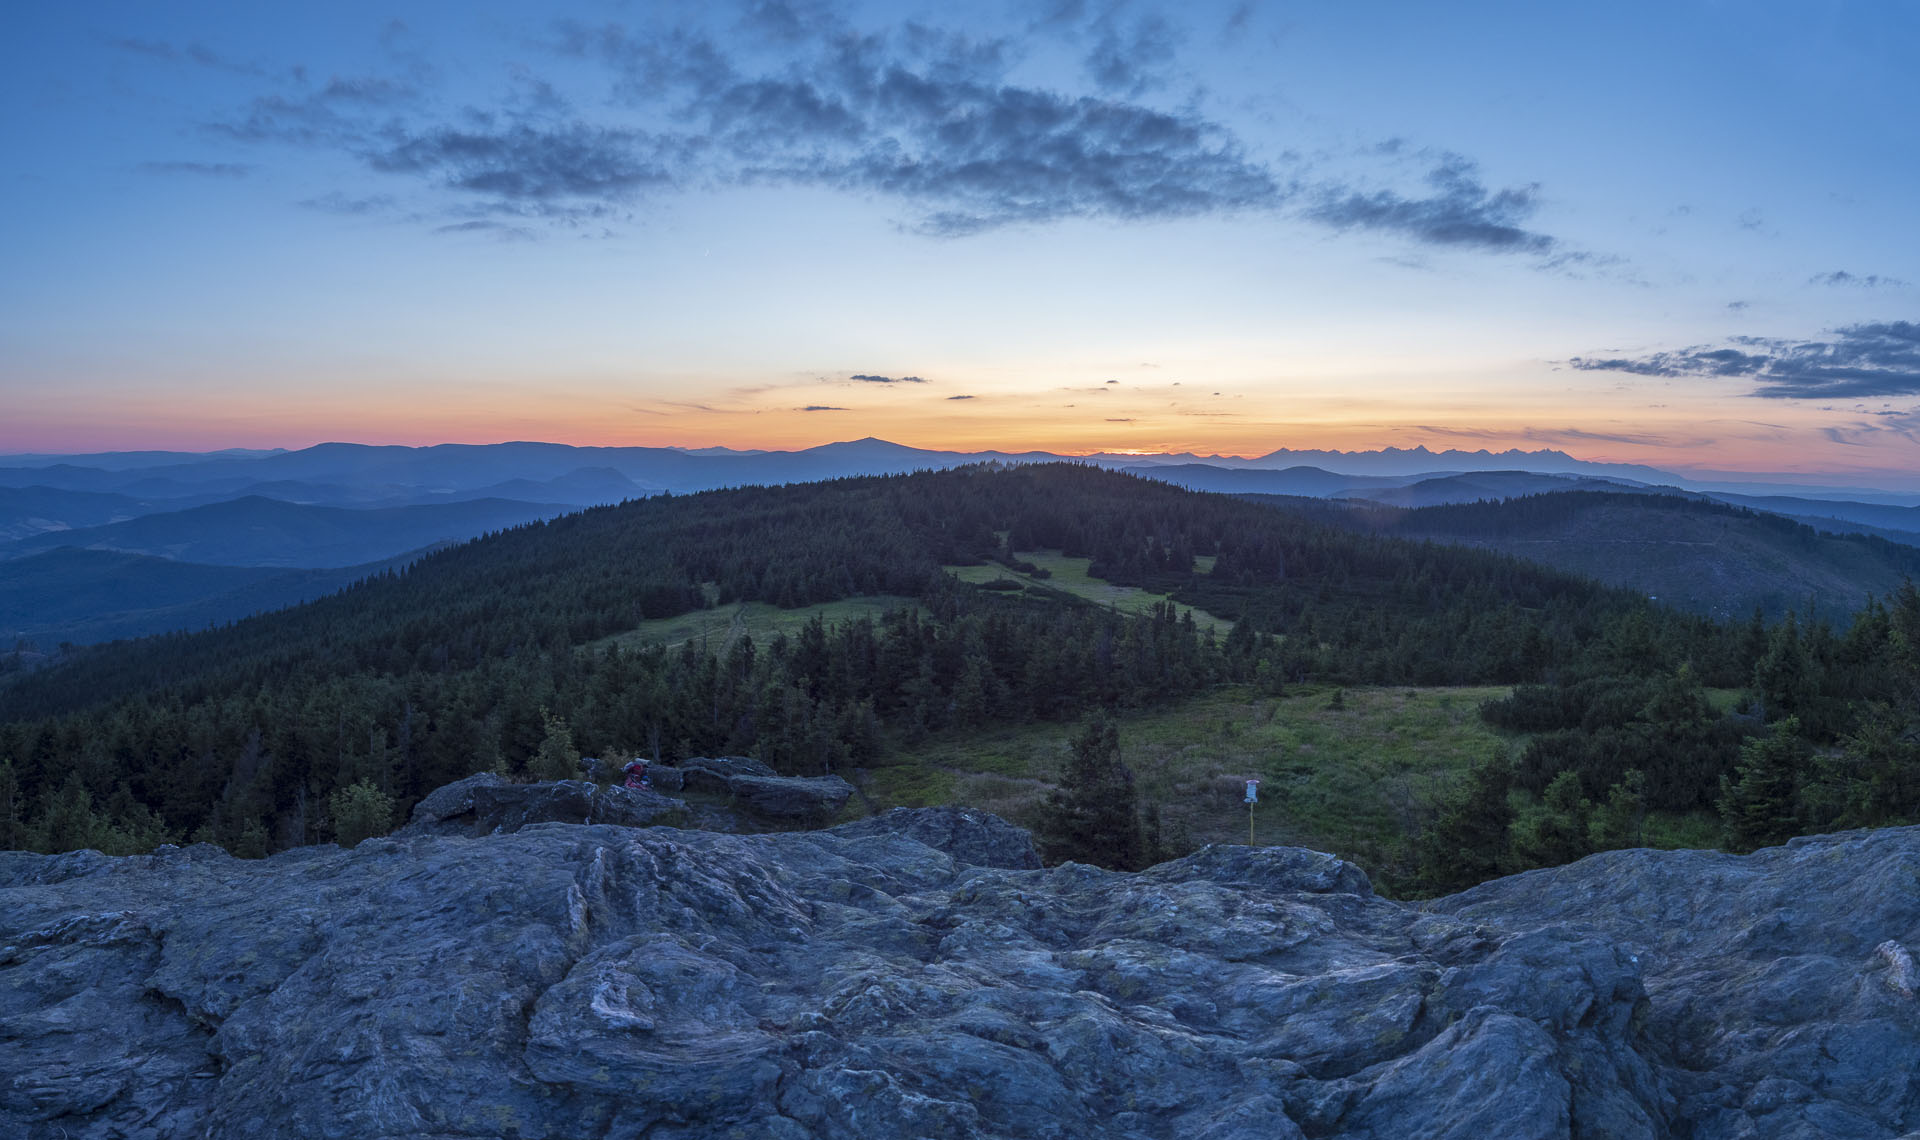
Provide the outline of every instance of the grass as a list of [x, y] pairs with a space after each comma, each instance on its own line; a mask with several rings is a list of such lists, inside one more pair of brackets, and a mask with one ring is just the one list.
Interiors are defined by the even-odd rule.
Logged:
[[880, 595], [851, 598], [787, 610], [766, 603], [748, 602], [642, 622], [633, 629], [600, 641], [598, 646], [614, 643], [626, 647], [658, 643], [674, 648], [690, 640], [706, 642], [715, 652], [723, 652], [743, 633], [762, 645], [778, 633], [794, 634], [818, 615], [829, 625], [869, 617], [877, 619], [889, 610], [920, 605], [914, 599], [898, 596]]
[[[1124, 762], [1135, 772], [1142, 803], [1158, 803], [1168, 832], [1184, 831], [1195, 842], [1246, 843], [1248, 814], [1242, 798], [1246, 778], [1261, 779], [1261, 801], [1253, 813], [1258, 843], [1300, 845], [1331, 851], [1378, 871], [1400, 859], [1399, 840], [1413, 829], [1422, 811], [1473, 764], [1511, 748], [1511, 740], [1486, 727], [1477, 715], [1480, 701], [1507, 693], [1505, 688], [1345, 689], [1341, 708], [1331, 708], [1333, 689], [1301, 687], [1275, 698], [1233, 686], [1169, 709], [1128, 714], [1118, 721]], [[989, 810], [1029, 828], [1066, 759], [1077, 725], [1051, 724], [992, 728], [926, 742], [896, 766], [873, 770], [867, 792], [879, 807], [954, 803]]]
[[[1253, 836], [1260, 845], [1296, 845], [1334, 853], [1362, 865], [1386, 894], [1407, 883], [1411, 869], [1405, 840], [1426, 824], [1478, 762], [1518, 752], [1526, 737], [1496, 732], [1479, 718], [1480, 703], [1510, 693], [1507, 687], [1347, 688], [1299, 686], [1276, 698], [1236, 685], [1170, 708], [1126, 714], [1118, 720], [1123, 762], [1134, 772], [1142, 805], [1159, 804], [1164, 832], [1199, 844], [1248, 842], [1244, 780], [1261, 779]], [[959, 805], [990, 811], [1030, 830], [1065, 764], [1078, 723], [990, 727], [931, 739], [866, 773], [865, 790], [873, 807]], [[1662, 848], [1712, 848], [1721, 841], [1718, 816], [1704, 812], [1649, 814], [1643, 842]], [[1536, 798], [1516, 792], [1526, 808], [1537, 806]]]
[[[1050, 577], [1039, 579], [998, 564], [944, 567], [947, 572], [964, 581], [978, 584], [1004, 579], [1041, 590], [1052, 589], [1127, 613], [1144, 613], [1155, 604], [1167, 601], [1167, 596], [1137, 587], [1116, 585], [1089, 575], [1090, 558], [1069, 557], [1054, 549], [1019, 553], [1015, 557], [1049, 572]], [[1174, 603], [1180, 615], [1191, 613], [1201, 631], [1211, 630], [1222, 638], [1231, 630], [1232, 622], [1180, 603]], [[1211, 555], [1195, 560], [1210, 571], [1213, 561]]]

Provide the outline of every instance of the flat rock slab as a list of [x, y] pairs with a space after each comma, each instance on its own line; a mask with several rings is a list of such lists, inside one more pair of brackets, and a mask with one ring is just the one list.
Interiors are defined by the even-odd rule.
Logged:
[[479, 836], [513, 832], [537, 823], [602, 823], [636, 827], [686, 821], [686, 803], [648, 790], [601, 786], [587, 781], [556, 781], [516, 785], [490, 773], [482, 773], [435, 790], [417, 804], [408, 824], [397, 832], [397, 836], [450, 835]]
[[1415, 907], [1378, 898], [1351, 863], [1302, 849], [1215, 847], [1139, 874], [991, 866], [998, 821], [897, 813], [833, 831], [748, 836], [545, 821], [488, 836], [416, 835], [240, 862], [204, 846], [139, 857], [0, 855], [0, 1135], [30, 1138], [493, 1137], [1006, 1137], [1219, 1140], [1307, 1137], [1895, 1137], [1913, 1129], [1920, 1019], [1880, 944], [1920, 938], [1920, 832], [1909, 829], [1815, 841], [1746, 858], [1694, 853], [1619, 852]]

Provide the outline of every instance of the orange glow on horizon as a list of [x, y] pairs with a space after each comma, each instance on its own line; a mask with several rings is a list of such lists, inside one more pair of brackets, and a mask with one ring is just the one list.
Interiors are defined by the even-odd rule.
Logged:
[[965, 452], [1260, 457], [1282, 449], [1356, 452], [1386, 448], [1504, 452], [1553, 449], [1584, 461], [1643, 465], [1681, 472], [1700, 470], [1911, 480], [1919, 464], [1910, 439], [1804, 405], [1769, 404], [1767, 421], [1734, 418], [1722, 396], [1662, 393], [1665, 404], [1618, 396], [1614, 403], [1569, 404], [1567, 392], [1520, 388], [1499, 396], [1451, 387], [1276, 391], [1251, 383], [1055, 385], [1019, 388], [985, 382], [879, 386], [828, 380], [725, 388], [709, 378], [686, 382], [670, 397], [658, 383], [635, 393], [598, 378], [555, 383], [538, 395], [507, 381], [438, 382], [429, 387], [368, 381], [257, 389], [237, 384], [192, 397], [172, 386], [125, 389], [81, 407], [52, 389], [23, 393], [0, 435], [0, 452], [76, 453], [117, 450], [298, 449], [329, 441], [412, 446], [540, 441], [586, 446], [630, 446], [789, 451], [869, 437], [926, 450]]

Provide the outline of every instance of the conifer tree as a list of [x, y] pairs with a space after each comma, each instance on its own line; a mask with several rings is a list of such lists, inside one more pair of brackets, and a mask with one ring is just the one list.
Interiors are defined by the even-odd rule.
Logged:
[[1588, 833], [1592, 804], [1580, 794], [1581, 787], [1578, 775], [1572, 769], [1559, 772], [1546, 788], [1541, 809], [1515, 821], [1512, 828], [1514, 853], [1530, 866], [1556, 866], [1571, 862], [1589, 853]]
[[1103, 713], [1090, 721], [1072, 744], [1072, 754], [1059, 787], [1049, 794], [1042, 809], [1039, 832], [1043, 852], [1051, 862], [1074, 860], [1118, 870], [1137, 870], [1146, 864], [1146, 853], [1133, 774], [1122, 762], [1117, 729]]
[[365, 839], [386, 834], [392, 828], [394, 808], [393, 799], [365, 780], [335, 791], [328, 802], [333, 816], [337, 841], [343, 846], [352, 847]]
[[543, 707], [541, 712], [544, 728], [543, 738], [532, 763], [533, 774], [540, 780], [564, 780], [578, 778], [580, 753], [574, 744], [571, 728], [566, 719], [553, 715]]
[[1727, 848], [1740, 853], [1781, 843], [1799, 833], [1799, 785], [1811, 751], [1801, 736], [1798, 718], [1788, 717], [1776, 723], [1767, 735], [1751, 739], [1741, 747], [1741, 757], [1733, 777], [1722, 777], [1719, 807]]

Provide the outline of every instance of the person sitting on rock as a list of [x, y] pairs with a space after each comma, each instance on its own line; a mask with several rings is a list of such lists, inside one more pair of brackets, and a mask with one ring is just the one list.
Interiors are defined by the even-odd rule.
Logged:
[[635, 758], [622, 768], [626, 778], [624, 786], [629, 789], [650, 789], [650, 783], [647, 760], [641, 758]]

